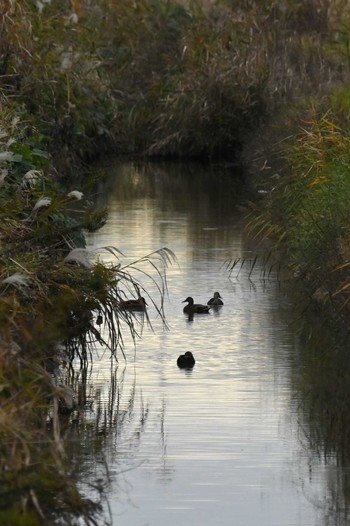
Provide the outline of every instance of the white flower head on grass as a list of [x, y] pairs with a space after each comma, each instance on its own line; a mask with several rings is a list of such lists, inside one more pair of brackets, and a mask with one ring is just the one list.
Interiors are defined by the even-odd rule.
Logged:
[[23, 188], [29, 188], [33, 187], [38, 178], [42, 176], [42, 171], [33, 169], [26, 172], [22, 179], [21, 186]]
[[33, 211], [35, 211], [41, 208], [46, 207], [50, 205], [52, 201], [52, 199], [48, 197], [41, 197], [36, 203], [33, 209]]
[[81, 192], [77, 190], [73, 190], [67, 194], [67, 197], [78, 200], [81, 200], [84, 194]]
[[92, 265], [90, 259], [92, 253], [87, 250], [88, 249], [80, 248], [76, 248], [72, 250], [71, 250], [68, 255], [64, 258], [63, 262], [73, 262], [81, 265], [88, 269], [92, 269]]
[[7, 161], [11, 161], [13, 157], [13, 153], [9, 151], [3, 151], [5, 152], [0, 152], [0, 163], [7, 162]]
[[16, 287], [28, 286], [30, 283], [30, 277], [22, 273], [17, 272], [9, 276], [3, 280], [2, 281], [3, 284], [13, 285]]

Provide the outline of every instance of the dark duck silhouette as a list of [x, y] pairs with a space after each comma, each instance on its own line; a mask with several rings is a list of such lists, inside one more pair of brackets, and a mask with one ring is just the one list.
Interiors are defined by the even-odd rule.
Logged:
[[209, 299], [209, 300], [207, 303], [207, 305], [217, 306], [222, 305], [224, 305], [222, 298], [219, 292], [215, 292], [213, 298]]
[[190, 315], [197, 314], [205, 314], [209, 313], [210, 306], [199, 304], [195, 304], [193, 298], [191, 297], [187, 297], [183, 302], [183, 303], [187, 302], [188, 304], [183, 308], [183, 312]]
[[145, 311], [146, 309], [147, 304], [144, 298], [142, 297], [137, 298], [139, 299], [130, 299], [124, 300], [119, 303], [120, 308], [124, 310], [133, 311]]
[[195, 360], [193, 354], [189, 351], [187, 351], [184, 355], [180, 355], [177, 360], [177, 364], [179, 368], [193, 368], [193, 367], [195, 364]]

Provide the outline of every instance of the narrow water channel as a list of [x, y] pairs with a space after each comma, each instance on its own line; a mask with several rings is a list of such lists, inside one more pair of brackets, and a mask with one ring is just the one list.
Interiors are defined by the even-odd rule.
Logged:
[[[89, 247], [115, 246], [123, 253], [122, 260], [131, 262], [162, 247], [169, 247], [178, 259], [167, 270], [167, 288], [164, 306], [167, 328], [150, 301], [148, 311], [151, 327], [145, 322], [138, 326], [139, 336], [134, 343], [125, 331], [126, 363], [120, 353], [117, 365], [103, 349], [97, 349], [87, 382], [93, 404], [75, 430], [77, 441], [84, 451], [79, 453], [87, 480], [99, 476], [107, 488], [108, 502], [113, 524], [135, 526], [310, 526], [346, 524], [347, 513], [333, 507], [334, 486], [339, 492], [341, 474], [335, 457], [310, 448], [302, 413], [302, 396], [296, 387], [303, 372], [299, 362], [302, 344], [296, 329], [296, 315], [277, 270], [258, 252], [258, 247], [249, 248], [244, 238], [242, 207], [245, 199], [240, 176], [216, 167], [153, 165], [138, 167], [132, 164], [110, 167], [109, 186], [104, 193], [110, 217], [104, 228], [88, 238]], [[192, 296], [196, 302], [206, 303], [216, 290], [220, 292], [225, 306], [204, 315], [195, 315], [191, 321], [182, 311], [186, 296]], [[189, 349], [194, 355], [197, 363], [191, 371], [177, 368], [176, 358]], [[142, 267], [146, 274], [138, 274], [156, 303], [161, 300], [157, 289], [147, 275], [152, 268]], [[241, 260], [230, 273], [227, 264], [236, 260]], [[104, 475], [106, 465], [109, 478]]]

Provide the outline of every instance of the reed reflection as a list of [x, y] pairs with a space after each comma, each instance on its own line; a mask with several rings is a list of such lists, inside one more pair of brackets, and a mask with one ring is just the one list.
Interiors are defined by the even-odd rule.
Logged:
[[[79, 396], [78, 408], [69, 415], [61, 415], [61, 429], [68, 461], [72, 470], [72, 477], [79, 482], [79, 487], [84, 495], [96, 506], [100, 508], [101, 516], [101, 525], [103, 520], [110, 524], [108, 516], [108, 504], [111, 492], [117, 493], [119, 502], [129, 501], [132, 496], [132, 491], [128, 481], [128, 472], [141, 466], [144, 462], [148, 462], [147, 455], [142, 449], [148, 450], [147, 435], [151, 432], [153, 437], [158, 436], [159, 447], [156, 447], [156, 456], [153, 460], [160, 478], [166, 481], [171, 480], [173, 469], [167, 458], [167, 444], [165, 414], [167, 404], [163, 398], [156, 405], [144, 399], [141, 389], [137, 387], [137, 377], [135, 369], [115, 365], [114, 360], [105, 359], [99, 362], [96, 356], [93, 365], [88, 368], [77, 367], [70, 369], [68, 377], [66, 371], [57, 371], [56, 375], [64, 382], [69, 383]], [[154, 422], [159, 422], [156, 429]]]
[[[305, 486], [306, 497], [314, 501], [316, 506], [323, 510], [323, 518], [322, 523], [326, 526], [347, 526], [350, 520], [350, 392], [349, 388], [350, 370], [348, 336], [339, 334], [336, 342], [327, 332], [322, 321], [315, 312], [311, 312], [298, 321], [298, 350], [292, 370], [292, 387], [300, 402], [297, 408], [298, 423], [300, 431], [300, 439], [309, 458], [309, 467], [308, 482]], [[320, 473], [324, 473], [324, 481], [321, 493], [315, 492], [315, 488], [319, 488], [322, 480]]]

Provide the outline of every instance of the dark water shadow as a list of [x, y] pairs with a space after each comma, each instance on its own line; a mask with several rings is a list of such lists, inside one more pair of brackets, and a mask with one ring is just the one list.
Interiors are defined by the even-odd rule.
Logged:
[[[294, 320], [298, 336], [296, 343], [297, 352], [293, 358], [294, 362], [292, 369], [291, 386], [295, 398], [299, 401], [296, 408], [299, 430], [299, 437], [305, 451], [309, 451], [309, 472], [310, 492], [305, 494], [309, 501], [314, 501], [316, 506], [323, 510], [323, 525], [328, 526], [347, 526], [350, 522], [350, 359], [349, 339], [338, 333], [339, 340], [334, 339], [334, 333], [327, 332], [317, 312], [309, 309], [302, 316]], [[318, 468], [321, 464], [327, 474], [324, 499], [316, 501], [312, 490], [313, 484], [318, 484]]]

